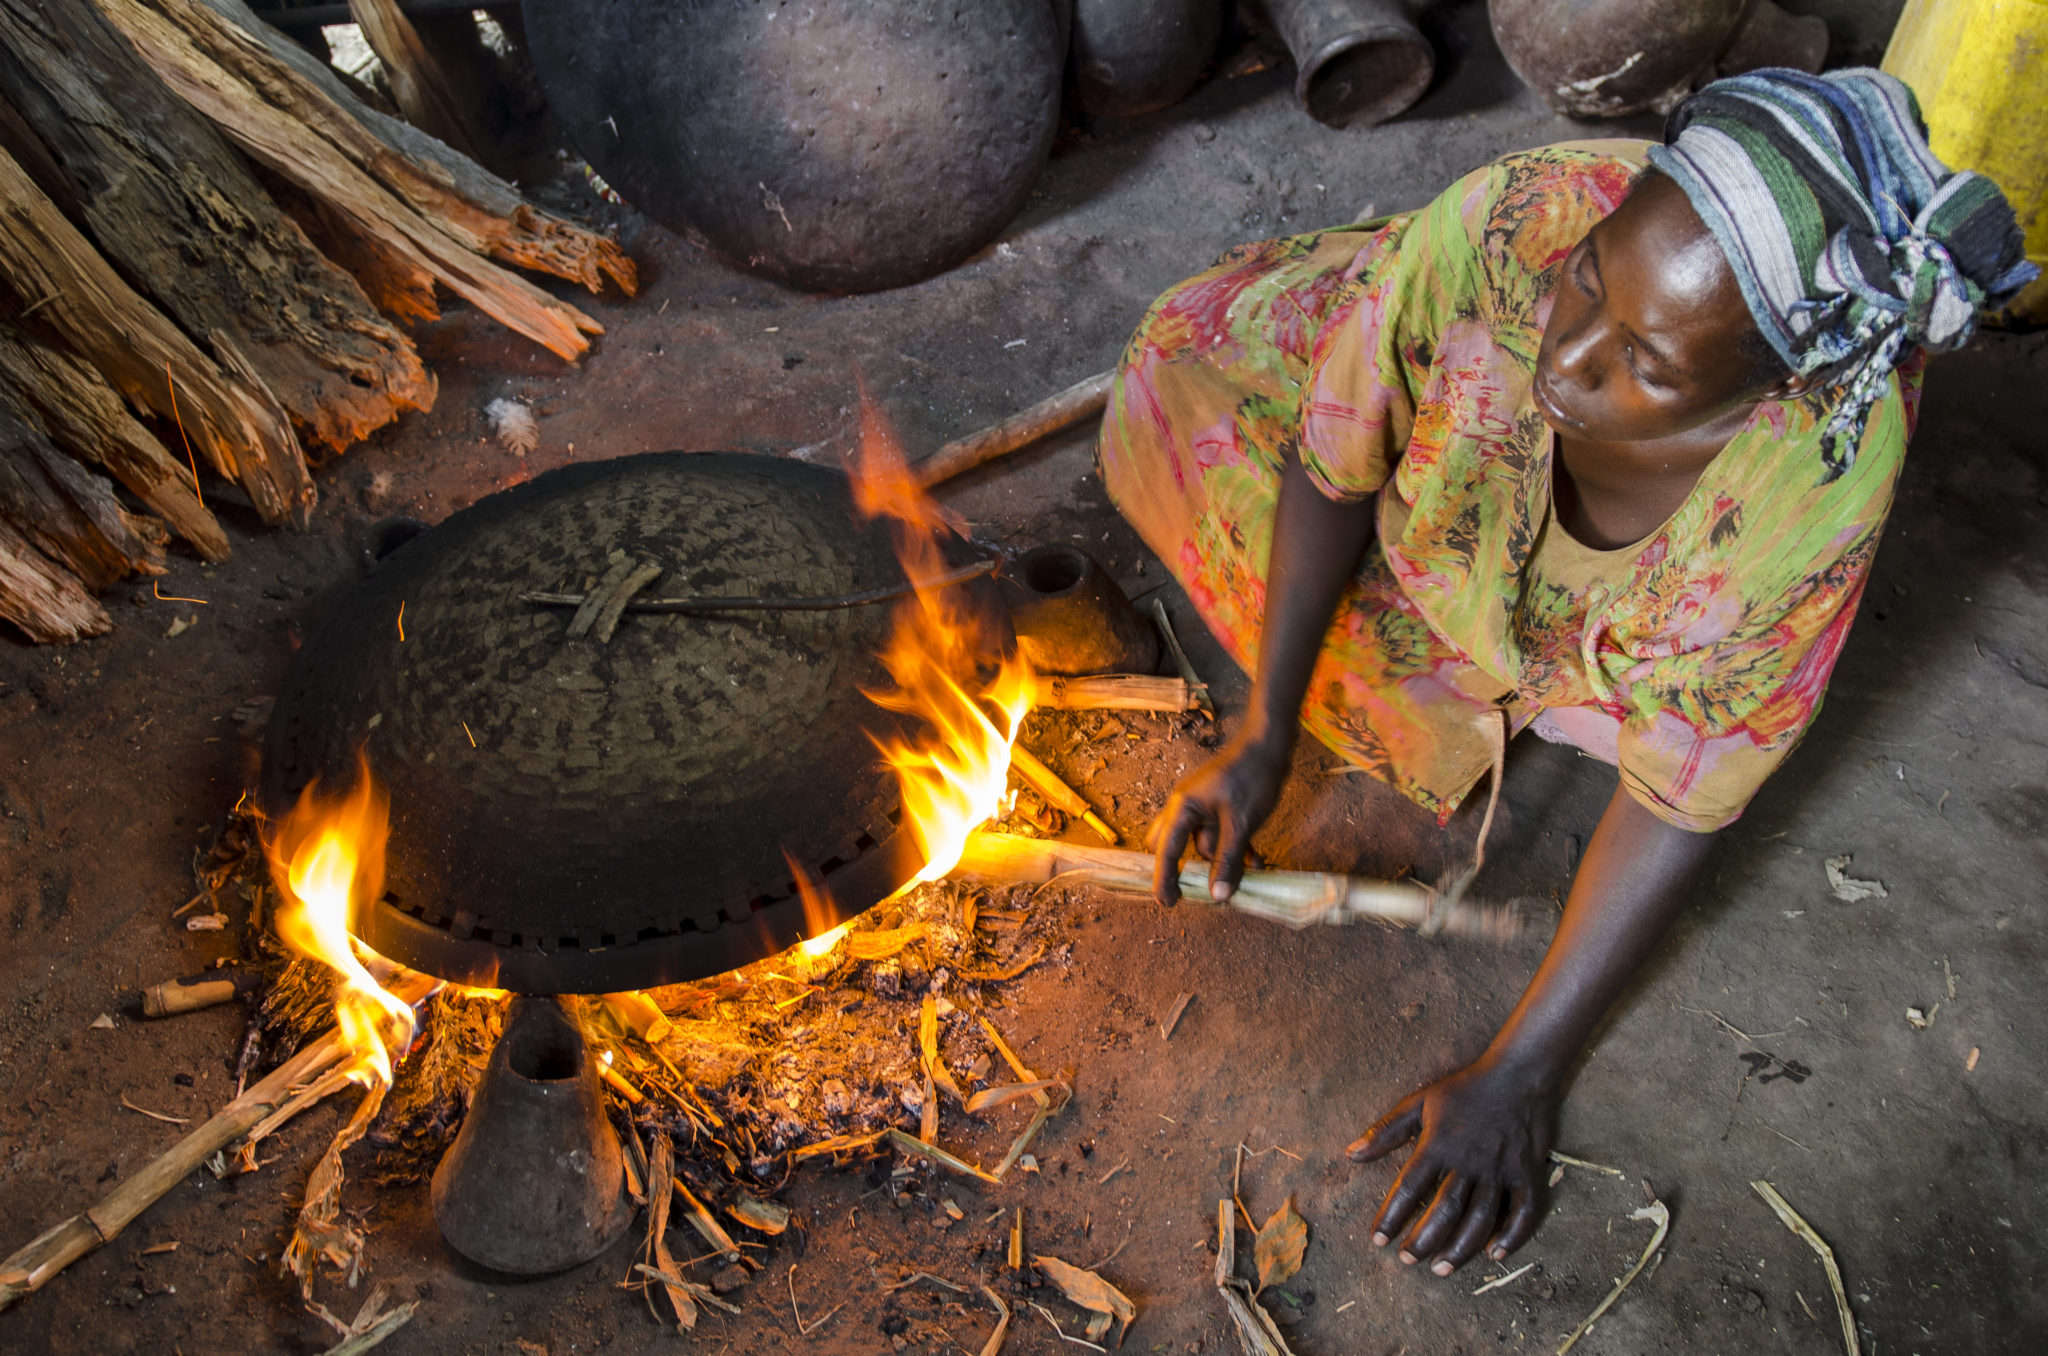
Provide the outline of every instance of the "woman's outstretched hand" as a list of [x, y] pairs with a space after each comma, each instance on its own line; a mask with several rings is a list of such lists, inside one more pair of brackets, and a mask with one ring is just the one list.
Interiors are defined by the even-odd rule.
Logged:
[[1292, 740], [1254, 737], [1240, 733], [1219, 755], [1184, 778], [1175, 788], [1148, 835], [1148, 845], [1157, 853], [1154, 882], [1155, 897], [1164, 906], [1180, 897], [1177, 883], [1181, 857], [1191, 843], [1198, 855], [1211, 861], [1211, 897], [1219, 903], [1229, 899], [1241, 881], [1251, 838], [1272, 811], [1288, 771]]
[[1552, 1141], [1559, 1097], [1553, 1080], [1481, 1061], [1409, 1095], [1347, 1150], [1354, 1162], [1372, 1161], [1413, 1140], [1405, 1166], [1384, 1199], [1373, 1226], [1373, 1243], [1383, 1246], [1400, 1234], [1401, 1260], [1408, 1265], [1429, 1258], [1434, 1275], [1447, 1276], [1484, 1248], [1494, 1260], [1503, 1259], [1531, 1238], [1540, 1219], [1539, 1182]]

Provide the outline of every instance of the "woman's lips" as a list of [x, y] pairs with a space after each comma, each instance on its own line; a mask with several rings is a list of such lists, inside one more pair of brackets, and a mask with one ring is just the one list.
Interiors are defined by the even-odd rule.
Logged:
[[1543, 414], [1552, 424], [1575, 429], [1584, 427], [1584, 421], [1572, 416], [1558, 400], [1550, 388], [1547, 371], [1539, 367], [1532, 384], [1532, 390]]

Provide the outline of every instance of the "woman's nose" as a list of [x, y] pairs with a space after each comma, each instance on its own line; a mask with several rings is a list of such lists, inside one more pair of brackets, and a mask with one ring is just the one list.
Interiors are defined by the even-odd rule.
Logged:
[[1597, 312], [1574, 318], [1574, 323], [1568, 326], [1553, 351], [1553, 364], [1559, 375], [1569, 378], [1582, 385], [1593, 386], [1598, 384], [1596, 359], [1603, 330]]

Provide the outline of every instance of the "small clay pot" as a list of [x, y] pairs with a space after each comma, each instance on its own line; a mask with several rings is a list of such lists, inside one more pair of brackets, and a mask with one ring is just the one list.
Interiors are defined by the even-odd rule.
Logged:
[[1222, 25], [1222, 0], [1075, 0], [1073, 37], [1070, 58], [1074, 102], [1086, 113], [1131, 118], [1176, 104], [1193, 86], [1216, 49]]
[[1649, 111], [1668, 113], [1699, 84], [1718, 77], [1775, 65], [1817, 72], [1826, 56], [1828, 36], [1825, 22], [1815, 16], [1794, 16], [1769, 0], [1489, 0], [1492, 27], [1501, 50], [1514, 71], [1557, 112], [1573, 117], [1614, 117]]
[[1038, 672], [1070, 676], [1116, 673], [1150, 674], [1159, 663], [1161, 640], [1155, 627], [1140, 616], [1116, 583], [1089, 554], [1071, 546], [1049, 545], [1033, 548], [1006, 564], [998, 580], [1024, 655]]

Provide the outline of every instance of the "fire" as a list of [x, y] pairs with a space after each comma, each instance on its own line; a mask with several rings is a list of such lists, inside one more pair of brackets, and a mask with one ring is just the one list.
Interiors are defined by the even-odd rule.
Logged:
[[896, 607], [893, 632], [880, 656], [896, 687], [867, 695], [879, 705], [917, 717], [923, 726], [911, 739], [877, 739], [878, 746], [898, 777], [907, 825], [925, 861], [911, 884], [941, 878], [956, 866], [971, 831], [996, 813], [1006, 789], [1011, 747], [1033, 700], [1031, 668], [995, 620], [974, 612], [964, 591], [935, 584], [951, 571], [940, 542], [960, 526], [920, 488], [896, 440], [863, 390], [861, 443], [852, 475], [856, 505], [865, 516], [892, 519], [898, 556], [916, 592]]
[[392, 1051], [403, 1051], [414, 1034], [414, 1015], [409, 1005], [383, 988], [366, 966], [348, 929], [353, 906], [376, 899], [383, 891], [385, 845], [388, 834], [388, 803], [365, 767], [355, 789], [339, 801], [319, 797], [317, 784], [309, 785], [266, 846], [273, 878], [286, 902], [277, 916], [278, 935], [293, 951], [326, 964], [341, 976], [342, 986], [336, 1002], [338, 1028], [350, 1053], [348, 1076], [367, 1086], [389, 1086], [392, 1074]]
[[839, 922], [841, 912], [830, 894], [807, 866], [785, 851], [785, 859], [790, 867], [803, 908], [806, 932], [810, 934], [798, 947], [805, 958], [816, 959], [827, 955], [850, 928], [851, 921]]

